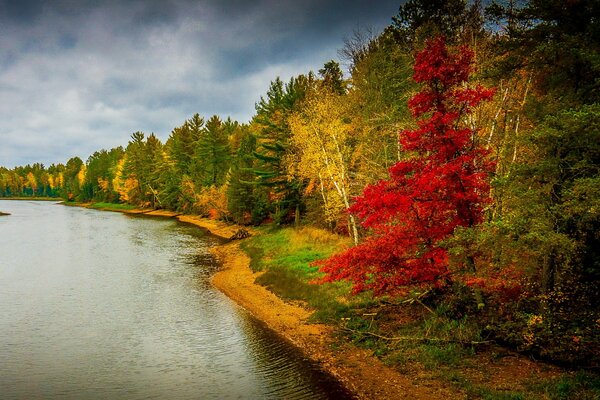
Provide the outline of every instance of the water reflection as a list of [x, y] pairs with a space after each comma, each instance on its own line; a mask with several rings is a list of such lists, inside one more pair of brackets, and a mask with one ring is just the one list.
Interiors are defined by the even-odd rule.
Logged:
[[208, 279], [217, 266], [207, 250], [216, 240], [193, 227], [164, 219], [131, 217], [120, 214], [60, 206], [49, 203], [0, 201], [0, 209], [13, 214], [0, 220], [0, 398], [121, 399], [182, 399], [265, 398], [269, 399], [340, 398], [346, 396], [336, 384], [303, 359], [300, 354], [270, 332], [210, 285]]

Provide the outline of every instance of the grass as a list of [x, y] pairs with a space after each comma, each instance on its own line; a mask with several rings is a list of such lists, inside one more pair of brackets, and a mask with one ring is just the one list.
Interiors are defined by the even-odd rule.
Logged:
[[591, 400], [596, 400], [600, 399], [600, 376], [586, 371], [579, 371], [574, 373], [558, 377], [558, 378], [541, 382], [532, 383], [530, 387], [532, 391], [541, 395], [551, 400], [566, 400], [570, 399]]
[[584, 371], [578, 371], [577, 373], [565, 374], [553, 379], [532, 383], [527, 387], [520, 391], [514, 391], [496, 390], [480, 385], [475, 385], [458, 372], [451, 373], [448, 377], [451, 382], [465, 391], [470, 398], [479, 398], [485, 400], [518, 400], [533, 399], [556, 400], [595, 400], [600, 399], [600, 379], [597, 374]]
[[325, 258], [349, 245], [349, 240], [319, 229], [306, 227], [300, 228], [275, 229], [271, 227], [258, 228], [261, 233], [243, 242], [242, 247], [250, 257], [251, 261], [250, 266], [254, 272], [263, 271], [256, 281], [282, 298], [290, 300], [305, 302], [309, 307], [315, 310], [311, 320], [321, 322], [334, 322], [346, 315], [351, 308], [356, 307], [369, 301], [368, 296], [360, 296], [353, 298], [349, 297], [350, 286], [344, 283], [324, 284], [317, 284], [311, 283], [322, 276], [317, 267], [310, 264], [314, 261]]
[[458, 371], [453, 371], [448, 373], [445, 378], [455, 386], [461, 388], [466, 394], [468, 399], [499, 400], [522, 400], [531, 399], [531, 396], [528, 396], [520, 391], [516, 391], [498, 390], [480, 385], [474, 384]]
[[136, 206], [128, 204], [110, 203], [101, 202], [97, 202], [90, 205], [91, 208], [105, 210], [131, 210], [136, 208]]
[[[514, 382], [504, 376], [511, 388], [498, 388], [495, 383], [494, 373], [502, 373], [493, 355], [498, 348], [488, 345], [478, 346], [467, 343], [485, 341], [475, 318], [454, 319], [449, 317], [445, 305], [441, 304], [432, 312], [416, 302], [410, 305], [403, 303], [399, 299], [375, 300], [367, 293], [357, 296], [350, 296], [350, 285], [346, 283], [324, 284], [312, 284], [314, 280], [322, 276], [312, 262], [324, 258], [351, 245], [349, 240], [315, 228], [276, 228], [267, 226], [258, 228], [259, 234], [241, 242], [241, 246], [251, 259], [250, 266], [253, 271], [262, 273], [257, 279], [257, 283], [265, 286], [281, 298], [305, 303], [314, 310], [312, 321], [329, 323], [339, 327], [339, 339], [373, 351], [384, 363], [410, 376], [425, 375], [452, 385], [466, 394], [467, 398], [491, 400], [510, 400], [533, 399], [555, 400], [570, 399], [600, 399], [600, 381], [597, 374], [585, 373], [570, 374], [562, 372], [557, 378], [550, 378], [521, 376], [515, 370]], [[397, 337], [424, 339], [420, 340], [388, 340]]]

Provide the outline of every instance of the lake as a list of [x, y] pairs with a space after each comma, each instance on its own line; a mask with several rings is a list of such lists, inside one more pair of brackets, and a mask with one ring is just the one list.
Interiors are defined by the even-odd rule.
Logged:
[[196, 227], [168, 219], [135, 216], [60, 205], [50, 202], [0, 200], [0, 210], [12, 214], [0, 217], [0, 398], [5, 399], [334, 399], [349, 398], [339, 385], [295, 349], [210, 285], [209, 279], [219, 267], [208, 250], [220, 241]]

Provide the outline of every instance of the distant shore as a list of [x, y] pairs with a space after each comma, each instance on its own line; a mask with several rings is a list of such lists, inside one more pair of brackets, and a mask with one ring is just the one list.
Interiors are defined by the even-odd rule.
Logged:
[[0, 197], [0, 200], [9, 200], [22, 201], [26, 200], [31, 201], [51, 201], [62, 202], [63, 200], [62, 198], [52, 197]]

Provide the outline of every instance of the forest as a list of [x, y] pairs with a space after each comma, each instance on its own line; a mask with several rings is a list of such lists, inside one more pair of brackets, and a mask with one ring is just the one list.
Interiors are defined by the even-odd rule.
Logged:
[[564, 365], [598, 366], [600, 351], [600, 26], [598, 0], [536, 0], [483, 4], [464, 0], [410, 0], [403, 4], [383, 33], [364, 29], [349, 33], [338, 61], [328, 61], [316, 72], [309, 71], [285, 81], [276, 76], [255, 105], [256, 113], [247, 124], [226, 117], [193, 115], [172, 130], [165, 144], [153, 133], [134, 132], [125, 147], [98, 150], [85, 160], [78, 157], [48, 167], [38, 163], [11, 169], [0, 167], [0, 197], [57, 197], [67, 201], [126, 204], [141, 208], [164, 209], [245, 225], [312, 226], [351, 238], [349, 248], [313, 264], [323, 273], [316, 283], [348, 281], [354, 294], [368, 293], [387, 302], [414, 296], [430, 308], [443, 303], [448, 318], [475, 320], [486, 337], [521, 351]]

